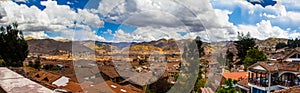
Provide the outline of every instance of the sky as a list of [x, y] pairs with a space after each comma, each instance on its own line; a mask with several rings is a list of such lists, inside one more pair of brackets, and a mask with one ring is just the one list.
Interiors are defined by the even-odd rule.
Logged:
[[3, 26], [16, 22], [19, 24], [19, 29], [23, 31], [24, 36], [43, 39], [47, 38], [56, 39], [81, 40], [93, 40], [111, 42], [128, 42], [151, 41], [164, 38], [167, 39], [173, 38], [178, 40], [181, 39], [192, 39], [199, 35], [205, 41], [222, 41], [237, 40], [238, 33], [250, 33], [252, 37], [259, 39], [276, 38], [285, 38], [292, 39], [300, 37], [300, 0], [59, 0], [55, 1], [49, 0], [8, 0], [6, 1], [0, 1], [0, 25]]

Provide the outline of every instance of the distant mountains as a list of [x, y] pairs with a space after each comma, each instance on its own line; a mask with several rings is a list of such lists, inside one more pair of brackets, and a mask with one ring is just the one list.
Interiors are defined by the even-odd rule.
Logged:
[[[134, 42], [120, 42], [116, 43], [110, 42], [88, 41], [74, 41], [62, 40], [44, 39], [26, 38], [27, 41], [29, 46], [30, 53], [51, 54], [59, 54], [60, 52], [61, 51], [72, 52], [72, 49], [76, 49], [76, 50], [84, 52], [85, 51], [101, 51], [106, 52], [119, 51], [123, 49], [128, 48], [131, 46], [131, 49], [134, 48], [138, 50], [145, 50], [142, 48], [145, 48], [149, 50], [152, 49], [166, 51], [180, 51], [178, 45], [183, 44], [184, 40], [180, 40], [168, 39], [170, 40], [165, 39], [161, 39], [156, 41], [146, 42], [138, 42], [140, 43]], [[278, 43], [283, 42], [287, 42], [287, 39], [271, 38], [270, 39], [262, 40], [258, 40], [256, 45], [260, 47], [264, 50], [269, 50], [273, 48]], [[229, 47], [234, 47], [234, 46], [233, 42], [218, 42], [221, 44], [229, 44], [228, 48]], [[210, 46], [208, 44], [204, 43], [204, 47]], [[214, 46], [218, 46], [220, 44], [214, 44]], [[144, 46], [152, 46], [150, 47], [142, 47]]]

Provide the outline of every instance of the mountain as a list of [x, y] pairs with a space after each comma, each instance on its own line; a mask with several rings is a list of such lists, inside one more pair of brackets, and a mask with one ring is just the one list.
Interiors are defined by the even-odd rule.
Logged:
[[82, 42], [77, 42], [63, 41], [59, 41], [51, 39], [29, 39], [31, 40], [27, 40], [28, 46], [29, 44], [29, 49], [30, 53], [46, 54], [50, 54], [52, 55], [56, 54], [60, 54], [60, 51], [72, 52], [72, 48], [74, 50], [76, 50], [76, 52], [81, 52], [94, 51], [89, 48], [83, 45]]

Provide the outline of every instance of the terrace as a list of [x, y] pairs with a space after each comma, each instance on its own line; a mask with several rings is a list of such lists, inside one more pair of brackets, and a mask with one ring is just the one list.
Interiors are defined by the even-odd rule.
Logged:
[[253, 65], [248, 68], [248, 85], [256, 88], [261, 90], [268, 91], [291, 87], [295, 86], [300, 85], [300, 81], [298, 77], [299, 72], [298, 72], [300, 68], [299, 63], [283, 62], [259, 62]]

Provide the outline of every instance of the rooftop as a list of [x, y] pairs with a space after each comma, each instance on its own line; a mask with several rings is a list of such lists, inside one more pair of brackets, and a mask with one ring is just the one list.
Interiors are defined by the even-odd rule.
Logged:
[[271, 92], [274, 93], [300, 93], [300, 86], [296, 86], [294, 87], [285, 89], [274, 91], [276, 92]]
[[230, 79], [234, 80], [239, 80], [243, 79], [247, 77], [248, 72], [228, 72], [226, 73], [222, 73], [222, 76], [226, 79], [232, 78]]
[[258, 62], [248, 67], [249, 70], [251, 71], [264, 73], [269, 72], [285, 71], [291, 71], [298, 72], [300, 68], [300, 63], [294, 62], [272, 62], [266, 61], [268, 62]]
[[248, 78], [245, 78], [243, 79], [237, 83], [239, 85], [246, 88], [250, 89], [251, 88], [248, 84]]
[[53, 92], [53, 91], [43, 86], [28, 79], [12, 71], [7, 68], [1, 67], [0, 70], [0, 85], [6, 92], [13, 93], [49, 93]]

